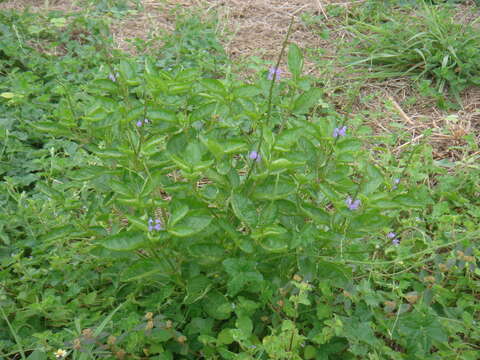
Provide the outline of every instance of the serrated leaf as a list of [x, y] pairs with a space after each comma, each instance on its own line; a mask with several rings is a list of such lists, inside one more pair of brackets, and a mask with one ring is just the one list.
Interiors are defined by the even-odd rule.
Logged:
[[208, 293], [212, 286], [212, 281], [203, 275], [198, 275], [198, 276], [188, 279], [186, 289], [187, 294], [182, 302], [187, 305], [192, 304], [200, 300], [205, 297]]
[[251, 227], [256, 227], [258, 220], [258, 215], [254, 203], [243, 195], [238, 193], [233, 193], [231, 197], [231, 202], [232, 208], [234, 212], [238, 219], [247, 224]]
[[301, 95], [295, 100], [292, 112], [299, 115], [307, 113], [314, 106], [318, 104], [322, 96], [322, 90], [316, 88], [312, 88]]
[[110, 250], [119, 251], [132, 251], [142, 247], [146, 244], [146, 241], [144, 233], [136, 231], [126, 231], [113, 235], [109, 236], [104, 239], [99, 244]]
[[185, 204], [181, 204], [171, 211], [173, 212], [172, 213], [169, 219], [169, 226], [172, 227], [176, 224], [182, 219], [186, 216], [189, 210], [189, 206]]

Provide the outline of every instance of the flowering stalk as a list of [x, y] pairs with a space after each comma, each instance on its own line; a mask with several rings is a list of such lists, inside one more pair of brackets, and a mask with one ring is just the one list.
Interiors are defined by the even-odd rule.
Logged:
[[[286, 48], [287, 43], [290, 36], [293, 24], [294, 17], [292, 16], [287, 32], [284, 42], [283, 42], [281, 50], [277, 60], [277, 62], [274, 68], [276, 70], [272, 76], [268, 99], [267, 111], [265, 119], [265, 124], [269, 122], [271, 115], [272, 106], [273, 88], [276, 80], [277, 72], [279, 69], [280, 63]], [[258, 146], [256, 152], [259, 153], [263, 142], [263, 135], [264, 127], [262, 126], [260, 130], [260, 138]], [[251, 175], [252, 171], [255, 166], [256, 162], [253, 162], [249, 169], [245, 182], [246, 183]]]

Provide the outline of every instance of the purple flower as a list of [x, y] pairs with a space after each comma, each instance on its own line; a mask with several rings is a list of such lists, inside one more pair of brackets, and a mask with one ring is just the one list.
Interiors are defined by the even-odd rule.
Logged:
[[340, 136], [341, 137], [346, 136], [346, 132], [347, 128], [348, 127], [344, 126], [340, 128], [336, 127], [333, 132], [333, 137], [336, 138]]
[[360, 199], [352, 200], [352, 198], [350, 197], [348, 197], [345, 202], [348, 208], [353, 211], [353, 210], [357, 210], [361, 204], [361, 203]]
[[397, 234], [393, 232], [389, 232], [387, 235], [388, 238], [391, 239], [392, 239], [392, 244], [395, 245], [399, 245], [400, 241], [397, 237], [396, 239]]
[[397, 186], [400, 182], [400, 178], [396, 178], [393, 180], [394, 186], [392, 188], [393, 190], [397, 189]]
[[149, 218], [148, 223], [148, 229], [150, 232], [154, 230], [159, 231], [164, 230], [162, 222], [160, 219], [156, 219], [154, 220], [151, 218]]
[[145, 124], [150, 123], [150, 119], [149, 121], [146, 117], [143, 121], [141, 120], [140, 120], [136, 122], [136, 126], [139, 127], [143, 126]]
[[250, 159], [255, 160], [258, 162], [262, 161], [261, 160], [261, 155], [256, 151], [251, 151], [249, 155]]
[[113, 74], [109, 74], [108, 77], [111, 81], [116, 82], [116, 76]]
[[282, 72], [280, 68], [271, 67], [269, 70], [268, 79], [269, 80], [273, 80], [274, 76], [275, 76], [276, 79], [280, 79], [281, 73]]

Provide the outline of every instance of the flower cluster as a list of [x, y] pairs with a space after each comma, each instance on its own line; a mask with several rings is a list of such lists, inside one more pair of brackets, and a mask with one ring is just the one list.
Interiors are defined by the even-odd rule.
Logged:
[[258, 162], [262, 161], [261, 160], [261, 155], [256, 151], [251, 151], [249, 155], [249, 158]]
[[269, 69], [268, 80], [273, 80], [275, 76], [275, 79], [280, 79], [281, 75], [282, 72], [280, 68], [272, 67]]
[[141, 120], [137, 121], [136, 124], [137, 127], [141, 127], [145, 124], [146, 124], [150, 123], [150, 119], [149, 121], [146, 117], [143, 121]]
[[392, 239], [392, 244], [394, 245], [398, 245], [400, 244], [400, 240], [397, 238], [396, 237], [397, 235], [393, 232], [389, 232], [387, 235], [388, 238], [391, 239]]
[[360, 207], [361, 203], [360, 199], [353, 200], [351, 197], [348, 197], [345, 202], [348, 208], [353, 211], [358, 209]]
[[333, 133], [333, 137], [335, 138], [339, 137], [343, 137], [347, 135], [346, 134], [347, 126], [342, 126], [344, 127], [338, 128], [338, 127], [334, 129]]
[[160, 219], [156, 219], [154, 220], [151, 218], [149, 218], [148, 223], [148, 229], [150, 232], [156, 230], [154, 231], [159, 231], [164, 230], [163, 224], [161, 220]]
[[400, 183], [400, 179], [399, 178], [395, 178], [393, 182], [394, 184], [393, 188], [392, 188], [393, 190], [397, 189], [398, 186], [396, 186]]
[[116, 82], [118, 77], [119, 77], [119, 74], [117, 73], [113, 74], [109, 74], [108, 77], [111, 81]]

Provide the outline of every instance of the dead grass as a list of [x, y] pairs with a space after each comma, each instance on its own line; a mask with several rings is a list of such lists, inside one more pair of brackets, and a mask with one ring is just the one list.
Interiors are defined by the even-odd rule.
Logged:
[[17, 10], [22, 11], [27, 9], [33, 12], [48, 11], [64, 11], [66, 12], [77, 11], [81, 9], [81, 6], [79, 5], [79, 1], [71, 0], [11, 0], [0, 3], [0, 10]]

